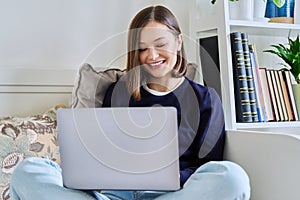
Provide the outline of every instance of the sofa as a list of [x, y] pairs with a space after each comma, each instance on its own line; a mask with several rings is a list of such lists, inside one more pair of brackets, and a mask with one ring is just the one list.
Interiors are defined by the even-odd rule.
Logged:
[[[44, 113], [31, 115], [25, 117], [9, 116], [0, 118], [0, 200], [9, 200], [9, 187], [11, 174], [18, 164], [26, 157], [35, 156], [50, 159], [60, 164], [59, 148], [57, 139], [56, 112], [58, 108], [73, 107], [90, 107], [101, 106], [104, 93], [110, 83], [119, 79], [124, 72], [122, 69], [115, 69], [97, 70], [88, 64], [84, 64], [79, 70], [75, 82], [71, 100], [69, 105], [51, 105]], [[234, 130], [227, 130], [224, 156], [225, 160], [229, 160], [237, 163], [243, 167], [249, 175], [251, 183], [251, 199], [256, 200], [295, 200], [300, 198], [300, 190], [298, 190], [300, 183], [300, 159], [298, 155], [300, 151], [300, 137], [296, 135], [287, 134]], [[194, 66], [191, 64], [187, 76], [193, 79], [195, 73]]]

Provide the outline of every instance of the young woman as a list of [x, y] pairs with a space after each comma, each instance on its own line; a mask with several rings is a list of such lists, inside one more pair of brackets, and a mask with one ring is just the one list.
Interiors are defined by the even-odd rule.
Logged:
[[79, 199], [120, 200], [146, 200], [150, 199], [165, 200], [191, 200], [195, 199], [212, 200], [245, 200], [250, 198], [250, 189], [248, 176], [241, 167], [231, 162], [222, 161], [225, 135], [223, 112], [220, 100], [217, 94], [213, 89], [202, 86], [184, 77], [188, 66], [186, 59], [182, 35], [176, 18], [168, 9], [162, 6], [150, 7], [142, 10], [135, 16], [130, 25], [128, 39], [127, 72], [120, 81], [111, 85], [107, 92], [103, 102], [103, 107], [120, 106], [130, 106], [134, 107], [149, 106], [172, 106], [177, 109], [178, 117], [180, 164], [180, 180], [182, 189], [174, 192], [148, 191], [116, 191], [88, 192], [66, 189], [63, 185], [60, 167], [52, 161], [39, 158], [27, 158], [18, 166], [13, 175], [11, 183], [10, 194], [13, 199], [37, 200], [46, 199], [70, 199], [75, 200]]

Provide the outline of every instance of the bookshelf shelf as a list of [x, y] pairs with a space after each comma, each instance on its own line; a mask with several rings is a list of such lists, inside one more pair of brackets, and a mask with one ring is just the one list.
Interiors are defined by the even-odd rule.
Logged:
[[276, 23], [262, 22], [258, 21], [254, 21], [236, 20], [229, 20], [229, 25], [234, 26], [252, 27], [255, 28], [266, 28], [283, 29], [296, 29], [300, 30], [300, 25], [298, 24], [292, 24]]
[[[229, 18], [228, 0], [218, 0], [214, 6], [214, 12], [207, 15], [204, 13], [198, 14], [196, 8], [199, 1], [195, 0], [191, 10], [192, 10], [190, 18], [190, 32], [194, 34], [196, 39], [201, 42], [201, 39], [204, 39], [216, 36], [217, 40], [218, 63], [218, 68], [219, 72], [213, 76], [219, 75], [221, 86], [221, 97], [225, 115], [225, 119], [226, 129], [231, 129], [235, 130], [239, 129], [248, 130], [262, 130], [276, 132], [300, 133], [300, 121], [268, 122], [246, 123], [238, 123], [236, 120], [236, 113], [234, 91], [234, 86], [232, 66], [232, 59], [230, 34], [233, 32], [245, 32], [250, 36], [266, 38], [271, 41], [274, 42], [271, 38], [281, 38], [285, 39], [288, 37], [292, 37], [300, 33], [300, 24], [294, 24], [272, 23], [257, 21], [231, 20]], [[200, 56], [202, 47], [200, 44], [200, 52], [198, 51], [196, 56]], [[203, 68], [201, 61], [200, 57], [199, 65]]]
[[270, 132], [274, 132], [287, 133], [291, 134], [300, 135], [300, 123], [295, 121], [290, 121], [292, 122], [269, 122], [251, 123], [237, 123], [235, 129], [238, 130], [253, 130]]
[[[243, 31], [248, 33], [252, 35], [271, 36], [285, 36], [299, 34], [300, 30], [300, 24], [291, 24], [269, 23], [252, 21], [234, 20], [230, 20], [228, 26], [231, 32], [238, 31]], [[198, 19], [195, 24], [193, 28], [196, 30], [196, 35], [200, 36], [199, 35], [199, 33], [205, 34], [206, 32], [208, 35], [216, 35], [219, 27], [218, 28], [216, 21], [218, 20], [214, 17], [209, 17], [206, 21], [202, 22]]]
[[231, 32], [232, 31], [243, 31], [253, 35], [272, 36], [286, 36], [295, 34], [300, 32], [300, 25], [298, 24], [286, 24], [262, 22], [251, 21], [233, 20], [229, 20], [229, 24]]
[[247, 128], [248, 129], [252, 129], [254, 125], [255, 128], [279, 128], [277, 127], [286, 128], [292, 128], [290, 127], [296, 128], [300, 128], [300, 123], [296, 121], [292, 121], [288, 122], [266, 122], [248, 123], [237, 123], [236, 126], [237, 129], [243, 129]]

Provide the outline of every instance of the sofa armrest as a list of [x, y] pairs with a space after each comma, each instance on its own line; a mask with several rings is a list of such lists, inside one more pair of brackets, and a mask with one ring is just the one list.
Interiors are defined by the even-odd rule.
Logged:
[[300, 198], [300, 136], [288, 134], [272, 133], [248, 131], [240, 131], [227, 130], [224, 159], [237, 163], [243, 167], [249, 175], [251, 183], [251, 200], [279, 200], [286, 199], [295, 200]]

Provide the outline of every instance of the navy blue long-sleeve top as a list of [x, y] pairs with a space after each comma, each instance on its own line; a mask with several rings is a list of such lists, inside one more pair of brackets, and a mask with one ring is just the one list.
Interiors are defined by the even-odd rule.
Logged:
[[178, 119], [178, 127], [179, 151], [180, 155], [179, 159], [180, 167], [180, 181], [182, 186], [186, 181], [195, 171], [200, 166], [209, 161], [218, 161], [223, 159], [223, 153], [225, 138], [225, 129], [223, 111], [220, 99], [214, 89], [200, 85], [186, 78], [185, 78], [181, 85], [171, 92], [167, 93], [164, 95], [156, 95], [141, 87], [141, 100], [136, 100], [130, 95], [124, 82], [120, 81], [111, 85], [107, 90], [102, 107], [124, 107], [128, 106], [133, 107], [145, 107], [161, 105], [162, 106], [172, 106], [177, 109]]

